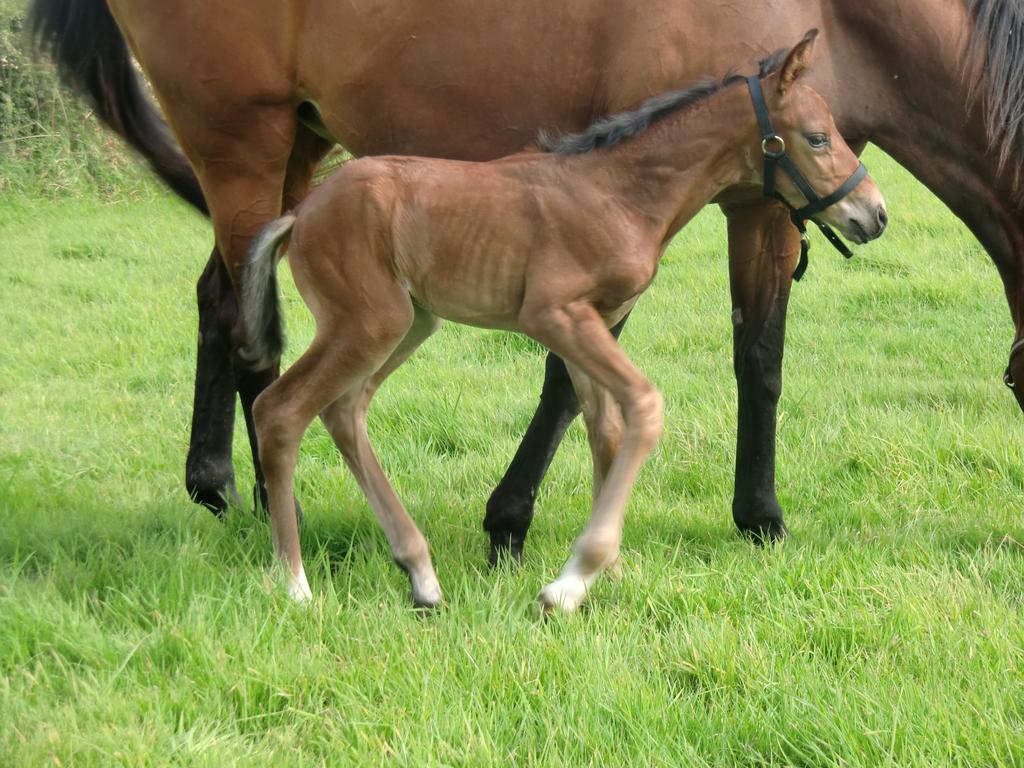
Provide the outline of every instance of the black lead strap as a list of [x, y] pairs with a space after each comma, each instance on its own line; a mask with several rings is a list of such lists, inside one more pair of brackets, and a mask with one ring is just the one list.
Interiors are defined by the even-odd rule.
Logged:
[[[771, 122], [759, 77], [751, 76], [747, 80], [755, 112], [762, 135], [762, 149], [764, 158], [763, 196], [779, 200], [789, 209], [792, 222], [801, 234], [801, 255], [792, 279], [798, 281], [802, 278], [809, 264], [810, 241], [807, 234], [806, 221], [849, 195], [867, 176], [867, 168], [861, 163], [852, 175], [835, 192], [821, 199], [787, 154], [784, 140], [776, 134]], [[775, 189], [776, 166], [781, 167], [808, 202], [806, 206], [796, 209]], [[851, 258], [853, 254], [849, 248], [828, 225], [814, 221], [829, 242], [846, 258]]]

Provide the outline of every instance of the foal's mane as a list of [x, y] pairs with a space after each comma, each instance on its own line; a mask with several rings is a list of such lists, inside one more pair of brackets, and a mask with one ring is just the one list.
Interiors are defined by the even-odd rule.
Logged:
[[974, 26], [968, 50], [968, 64], [982, 67], [982, 79], [971, 86], [971, 103], [980, 98], [983, 105], [986, 127], [990, 144], [997, 149], [1000, 168], [1012, 167], [1016, 189], [1024, 195], [1024, 170], [1024, 2], [1020, 0], [966, 0], [974, 21]]
[[[581, 154], [597, 149], [613, 147], [645, 131], [654, 123], [678, 111], [691, 106], [708, 98], [728, 86], [745, 81], [747, 77], [732, 72], [719, 82], [707, 76], [689, 88], [665, 93], [647, 100], [636, 110], [614, 114], [598, 119], [582, 132], [562, 135], [551, 135], [543, 130], [538, 137], [538, 142], [545, 151], [563, 155]], [[759, 64], [758, 76], [763, 78], [779, 70], [785, 61], [789, 49], [782, 49], [761, 60]]]

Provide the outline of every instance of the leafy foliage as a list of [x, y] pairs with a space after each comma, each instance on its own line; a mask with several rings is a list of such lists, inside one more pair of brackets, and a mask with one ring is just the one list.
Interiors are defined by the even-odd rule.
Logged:
[[24, 23], [27, 2], [23, 0], [0, 0], [0, 193], [49, 197], [69, 193], [91, 193], [109, 199], [135, 196], [150, 190], [152, 184], [147, 174], [116, 137], [104, 129], [81, 100], [61, 86], [51, 65], [33, 54]]

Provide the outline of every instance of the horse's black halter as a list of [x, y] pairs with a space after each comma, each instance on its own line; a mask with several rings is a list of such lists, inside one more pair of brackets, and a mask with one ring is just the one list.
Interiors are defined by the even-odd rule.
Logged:
[[[767, 197], [779, 200], [789, 209], [792, 222], [801, 233], [801, 257], [792, 278], [799, 281], [807, 269], [810, 244], [806, 227], [806, 221], [849, 195], [868, 174], [866, 167], [861, 163], [851, 176], [833, 193], [824, 198], [819, 197], [787, 154], [784, 140], [774, 131], [765, 101], [759, 77], [753, 76], [747, 79], [748, 85], [763, 139], [764, 169], [763, 194]], [[776, 166], [780, 166], [809, 203], [800, 209], [794, 208], [775, 188]], [[845, 258], [851, 258], [853, 254], [847, 246], [828, 225], [815, 221], [822, 233]]]
[[1015, 358], [1024, 348], [1024, 338], [1016, 341], [1012, 346], [1009, 355], [1009, 361], [1004, 374], [1004, 383], [1011, 389], [1016, 389], [1016, 383], [1012, 375], [1010, 368]]

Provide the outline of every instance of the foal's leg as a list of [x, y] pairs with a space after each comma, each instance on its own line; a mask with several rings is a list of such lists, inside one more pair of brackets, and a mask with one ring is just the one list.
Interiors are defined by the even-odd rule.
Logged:
[[289, 596], [299, 600], [309, 599], [311, 594], [302, 561], [293, 491], [293, 479], [301, 438], [320, 410], [333, 401], [352, 379], [351, 372], [347, 371], [344, 359], [327, 339], [318, 335], [312, 345], [286, 373], [269, 386], [256, 400], [253, 410], [255, 427], [266, 480], [275, 554], [287, 570], [289, 578]]
[[[364, 202], [359, 189], [352, 188], [336, 207], [309, 211], [292, 236], [290, 259], [293, 277], [302, 297], [315, 315], [317, 330], [313, 345], [285, 374], [261, 394], [252, 408], [266, 483], [276, 552], [289, 570], [292, 596], [302, 599], [310, 596], [302, 564], [292, 491], [294, 469], [301, 437], [313, 419], [345, 394], [361, 387], [385, 366], [412, 326], [415, 314], [408, 292], [401, 286], [381, 255], [374, 250], [373, 224], [359, 207]], [[339, 222], [357, 224], [339, 238], [334, 232]]]
[[[624, 425], [621, 410], [608, 390], [578, 369], [571, 365], [566, 366], [572, 380], [587, 428], [589, 446], [592, 454], [593, 472], [592, 503], [596, 505], [612, 463], [620, 450], [624, 431]], [[616, 558], [607, 568], [621, 574], [620, 559]]]
[[442, 601], [441, 590], [431, 560], [427, 541], [405, 509], [383, 471], [372, 449], [366, 427], [366, 417], [372, 398], [386, 377], [396, 370], [439, 325], [437, 318], [424, 310], [417, 308], [415, 319], [405, 338], [382, 368], [370, 378], [352, 388], [320, 414], [338, 448], [369, 502], [377, 520], [386, 535], [394, 560], [410, 579], [414, 606], [419, 607], [434, 607]]
[[573, 365], [567, 365], [567, 371], [572, 381], [582, 412], [587, 429], [593, 464], [593, 503], [596, 504], [611, 466], [621, 447], [624, 429], [624, 425], [621, 410], [609, 391]]
[[333, 318], [334, 322], [319, 324], [315, 341], [299, 360], [257, 398], [253, 408], [254, 421], [267, 488], [275, 552], [290, 574], [289, 593], [295, 599], [309, 599], [311, 595], [302, 562], [293, 492], [293, 479], [301, 438], [316, 416], [350, 390], [362, 386], [388, 359], [408, 330], [413, 314], [406, 295], [404, 305], [387, 301], [387, 295], [380, 298], [381, 315], [374, 318], [372, 330], [367, 328], [367, 308], [354, 302]]
[[[490, 538], [490, 562], [493, 566], [506, 554], [517, 560], [521, 558], [526, 536], [532, 521], [536, 496], [541, 482], [568, 427], [581, 409], [563, 359], [551, 352], [546, 359], [544, 380], [538, 407], [509, 467], [488, 500], [483, 525]], [[612, 328], [613, 337], [618, 337], [629, 315]]]
[[623, 431], [621, 447], [611, 463], [587, 524], [575, 543], [573, 554], [557, 579], [542, 590], [539, 599], [546, 609], [561, 608], [567, 611], [574, 610], [583, 600], [592, 581], [618, 557], [626, 506], [631, 490], [641, 466], [660, 436], [662, 424], [662, 400], [660, 394], [632, 363], [618, 345], [595, 309], [589, 303], [579, 302], [568, 306], [543, 310], [537, 313], [524, 312], [523, 329], [609, 392], [622, 411]]

